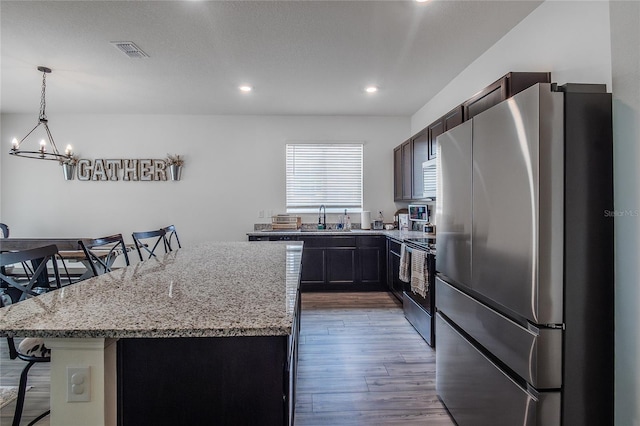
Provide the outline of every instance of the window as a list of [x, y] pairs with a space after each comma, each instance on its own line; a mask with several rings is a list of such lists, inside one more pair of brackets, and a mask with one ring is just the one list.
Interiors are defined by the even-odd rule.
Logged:
[[363, 143], [300, 143], [286, 145], [286, 209], [288, 213], [316, 213], [320, 205], [325, 205], [327, 212], [342, 213], [346, 209], [350, 212], [362, 212], [363, 162]]

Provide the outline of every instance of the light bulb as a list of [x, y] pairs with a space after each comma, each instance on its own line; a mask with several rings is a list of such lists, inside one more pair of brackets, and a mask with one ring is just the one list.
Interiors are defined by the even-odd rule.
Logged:
[[12, 148], [13, 150], [17, 150], [19, 146], [19, 143], [17, 139], [15, 138], [13, 138], [12, 143]]
[[69, 144], [68, 144], [65, 150], [65, 154], [68, 156], [71, 156], [72, 150], [72, 146]]
[[44, 139], [43, 138], [40, 142], [40, 151], [42, 152], [46, 151], [45, 150], [46, 143]]

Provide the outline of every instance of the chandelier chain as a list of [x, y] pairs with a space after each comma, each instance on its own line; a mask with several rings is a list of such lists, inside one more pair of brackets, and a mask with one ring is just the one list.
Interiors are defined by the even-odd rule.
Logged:
[[46, 72], [43, 72], [42, 82], [41, 97], [40, 108], [40, 112], [39, 119], [42, 120], [47, 120], [45, 109], [46, 107], [46, 99], [45, 95], [46, 87]]

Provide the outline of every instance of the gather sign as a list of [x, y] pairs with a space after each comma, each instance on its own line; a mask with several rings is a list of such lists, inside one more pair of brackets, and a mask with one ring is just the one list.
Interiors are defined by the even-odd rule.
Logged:
[[170, 167], [164, 159], [79, 159], [77, 162], [76, 174], [78, 180], [83, 181], [167, 181], [167, 169]]

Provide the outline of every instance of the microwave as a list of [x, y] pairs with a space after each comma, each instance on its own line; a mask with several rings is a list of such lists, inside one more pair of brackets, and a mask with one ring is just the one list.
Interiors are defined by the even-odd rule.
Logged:
[[414, 221], [425, 221], [425, 222], [429, 220], [429, 211], [427, 205], [409, 205], [408, 208], [409, 216], [409, 220]]
[[429, 160], [422, 163], [423, 189], [423, 198], [428, 199], [432, 201], [436, 199], [437, 168], [437, 163], [435, 158], [430, 160]]

